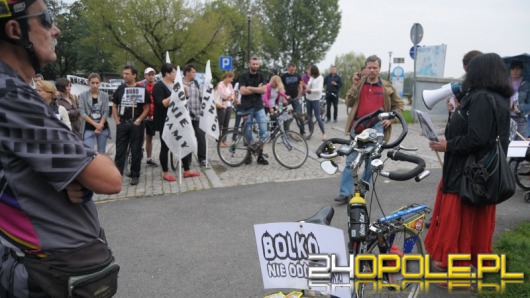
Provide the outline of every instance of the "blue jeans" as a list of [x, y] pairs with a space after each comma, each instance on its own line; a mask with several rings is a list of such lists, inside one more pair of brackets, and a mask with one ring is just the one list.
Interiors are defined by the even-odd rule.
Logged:
[[267, 123], [268, 123], [264, 108], [262, 108], [256, 111], [253, 107], [244, 111], [252, 111], [248, 116], [247, 120], [247, 124], [245, 128], [245, 133], [252, 144], [253, 140], [252, 132], [250, 124], [254, 123], [254, 118], [256, 118], [255, 122], [258, 124], [259, 130], [259, 137], [260, 141], [264, 141], [268, 137], [269, 133], [267, 129]]
[[322, 133], [323, 135], [325, 132], [324, 125], [322, 120], [321, 117], [320, 104], [320, 100], [310, 101], [312, 100], [306, 100], [306, 104], [307, 112], [309, 116], [309, 121], [312, 121], [313, 115], [314, 114], [319, 126]]
[[[352, 170], [349, 165], [354, 161], [358, 154], [358, 152], [354, 152], [348, 156], [347, 155], [346, 162], [346, 166], [343, 171], [341, 176], [340, 187], [340, 195], [346, 196], [350, 197], [354, 189], [354, 180], [352, 176]], [[371, 182], [372, 175], [371, 160], [370, 158], [366, 158], [364, 162], [365, 164], [365, 168], [361, 179], [369, 183]], [[384, 133], [384, 129], [381, 122], [377, 122], [373, 128], [379, 132]]]
[[88, 146], [93, 149], [97, 141], [97, 149], [98, 153], [105, 153], [106, 151], [106, 146], [109, 133], [108, 129], [104, 129], [99, 135], [95, 136], [95, 131], [89, 130], [85, 130], [83, 140], [84, 138], [84, 143]]

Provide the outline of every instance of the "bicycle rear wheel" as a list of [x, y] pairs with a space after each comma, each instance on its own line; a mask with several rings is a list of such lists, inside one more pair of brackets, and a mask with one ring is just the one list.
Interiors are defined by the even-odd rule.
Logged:
[[[236, 167], [242, 165], [247, 157], [250, 153], [248, 149], [248, 142], [247, 138], [243, 135], [240, 129], [229, 129], [226, 133], [221, 136], [217, 145], [217, 151], [220, 158], [227, 165], [232, 167]], [[225, 146], [221, 144], [228, 144], [228, 146], [224, 147]]]
[[273, 154], [276, 160], [283, 166], [290, 169], [295, 169], [300, 167], [304, 164], [307, 159], [308, 155], [308, 146], [306, 140], [298, 133], [290, 130], [286, 130], [285, 133], [281, 133], [276, 136], [273, 141], [272, 148]]
[[530, 162], [523, 159], [515, 159], [515, 158], [510, 160], [510, 165], [514, 172], [515, 179], [518, 186], [527, 191], [530, 190]]
[[[381, 252], [377, 240], [370, 242], [367, 247], [367, 254], [372, 254], [377, 255], [381, 253], [385, 254], [389, 253], [425, 255], [425, 249], [423, 240], [418, 231], [410, 229], [404, 226], [403, 225], [390, 233], [383, 235], [388, 245], [388, 251]], [[420, 283], [405, 283], [400, 271], [399, 273], [385, 274], [382, 284], [386, 285], [391, 284], [396, 286], [380, 287], [377, 289], [373, 289], [374, 283], [364, 283], [364, 289], [365, 293], [373, 294], [374, 297], [408, 297], [410, 298], [417, 297], [421, 289]], [[409, 260], [406, 265], [407, 272], [412, 273], [419, 273], [421, 264], [419, 261], [411, 261]]]

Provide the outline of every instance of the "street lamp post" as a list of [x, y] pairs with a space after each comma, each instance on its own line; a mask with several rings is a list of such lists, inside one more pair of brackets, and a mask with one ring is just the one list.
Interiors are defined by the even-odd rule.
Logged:
[[389, 66], [388, 75], [388, 79], [390, 82], [391, 70], [391, 61], [392, 53], [390, 50], [389, 55]]
[[251, 14], [250, 7], [247, 11], [248, 32], [247, 35], [247, 62], [250, 61], [251, 44], [250, 40], [251, 36], [250, 21], [251, 23]]

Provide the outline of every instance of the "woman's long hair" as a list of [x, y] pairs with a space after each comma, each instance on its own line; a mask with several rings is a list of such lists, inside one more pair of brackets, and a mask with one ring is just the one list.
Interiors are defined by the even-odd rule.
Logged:
[[462, 85], [462, 90], [468, 92], [474, 89], [486, 89], [490, 91], [495, 92], [508, 99], [513, 93], [513, 89], [508, 80], [508, 72], [505, 64], [499, 55], [492, 53], [487, 53], [475, 57], [468, 63], [466, 77]]
[[269, 83], [276, 82], [277, 90], [283, 93], [285, 92], [285, 88], [280, 77], [281, 76], [275, 75], [274, 74], [271, 78]]

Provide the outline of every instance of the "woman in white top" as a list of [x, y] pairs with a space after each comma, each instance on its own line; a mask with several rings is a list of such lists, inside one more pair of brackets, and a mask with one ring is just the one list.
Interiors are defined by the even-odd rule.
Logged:
[[320, 105], [320, 100], [322, 95], [323, 85], [323, 77], [320, 75], [318, 67], [315, 65], [311, 65], [310, 70], [310, 78], [306, 86], [306, 103], [307, 113], [312, 121], [313, 113], [315, 117], [322, 133], [322, 139], [325, 140], [327, 139], [327, 135], [326, 135], [323, 122], [321, 118]]
[[47, 81], [42, 80], [36, 82], [36, 90], [46, 103], [51, 106], [55, 113], [57, 118], [67, 126], [71, 131], [71, 124], [69, 116], [67, 111], [64, 107], [57, 104], [55, 100], [55, 96], [58, 90], [51, 83]]
[[[232, 83], [235, 77], [234, 72], [230, 71], [226, 71], [222, 76], [220, 81], [217, 86], [217, 94], [220, 100], [217, 106], [217, 111], [218, 121], [220, 128], [220, 134], [223, 135], [228, 129], [232, 111], [232, 106], [237, 103], [237, 97], [236, 97]], [[221, 141], [220, 147], [226, 147], [229, 145], [225, 142]]]

